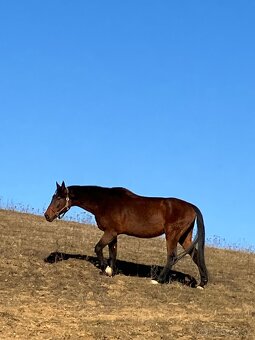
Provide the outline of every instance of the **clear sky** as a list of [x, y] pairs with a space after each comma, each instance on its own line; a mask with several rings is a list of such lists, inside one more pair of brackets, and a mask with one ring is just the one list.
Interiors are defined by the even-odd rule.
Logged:
[[67, 184], [114, 186], [124, 186], [141, 195], [178, 197], [190, 201], [201, 208], [206, 223], [207, 237], [219, 236], [226, 239], [226, 244], [240, 244], [255, 247], [255, 241], [255, 114], [255, 1], [200, 1], [136, 1], [73, 1], [61, 0], [27, 1], [0, 1], [0, 197], [2, 202], [11, 201], [41, 209], [47, 206], [55, 188], [55, 182], [65, 180]]

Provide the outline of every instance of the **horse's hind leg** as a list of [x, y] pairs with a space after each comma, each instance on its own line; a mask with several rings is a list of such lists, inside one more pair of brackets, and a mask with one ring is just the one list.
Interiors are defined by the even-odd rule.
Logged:
[[[190, 246], [192, 243], [192, 235], [195, 221], [193, 221], [190, 226], [188, 230], [180, 237], [179, 242], [181, 246], [182, 246], [184, 250], [187, 250]], [[189, 254], [197, 266], [197, 250], [194, 246], [194, 248], [190, 250]]]
[[[195, 246], [189, 253], [193, 261], [196, 265], [198, 268], [200, 274], [201, 282], [199, 286], [203, 287], [206, 284], [207, 280], [207, 275], [205, 264], [204, 259], [200, 260], [198, 251]], [[192, 233], [193, 231], [194, 223], [193, 221], [188, 231], [180, 238], [179, 242], [184, 249], [185, 250], [187, 250], [190, 246], [192, 243]]]
[[106, 266], [103, 255], [103, 248], [107, 245], [108, 245], [115, 239], [117, 235], [114, 233], [107, 231], [105, 231], [103, 235], [95, 247], [95, 251], [98, 258], [101, 270], [104, 271]]
[[163, 283], [167, 281], [171, 269], [175, 262], [177, 251], [177, 240], [175, 237], [174, 239], [172, 233], [168, 232], [166, 235], [167, 251], [167, 262], [165, 266], [162, 270], [157, 280], [159, 283]]

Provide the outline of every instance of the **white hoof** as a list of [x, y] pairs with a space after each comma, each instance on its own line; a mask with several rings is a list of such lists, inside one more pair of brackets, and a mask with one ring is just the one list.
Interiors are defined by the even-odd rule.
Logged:
[[205, 289], [201, 286], [197, 286], [196, 288], [200, 290], [204, 290]]
[[152, 279], [151, 282], [151, 283], [155, 285], [158, 284], [159, 284], [158, 281]]
[[113, 273], [113, 271], [111, 267], [109, 266], [107, 266], [105, 270], [106, 275], [110, 277], [112, 277]]

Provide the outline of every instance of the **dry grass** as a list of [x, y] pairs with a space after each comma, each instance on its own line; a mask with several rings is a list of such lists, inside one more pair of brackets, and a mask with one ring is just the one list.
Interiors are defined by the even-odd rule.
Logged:
[[[123, 261], [118, 263], [124, 272], [112, 278], [101, 276], [93, 261], [94, 245], [102, 233], [96, 228], [72, 222], [57, 221], [50, 224], [41, 217], [4, 210], [0, 210], [1, 247], [0, 270], [0, 339], [175, 339], [254, 339], [255, 329], [255, 296], [254, 292], [255, 272], [255, 254], [210, 248], [206, 249], [207, 266], [210, 272], [210, 282], [204, 291], [194, 289], [177, 282], [161, 285], [152, 285], [147, 275], [152, 265], [163, 265], [165, 261], [165, 244], [163, 239], [144, 240], [123, 236], [119, 237], [118, 258]], [[196, 267], [192, 264], [190, 259], [185, 257], [174, 269], [198, 278]], [[51, 264], [43, 261], [54, 252], [62, 253], [62, 261], [55, 261]], [[51, 259], [57, 259], [52, 255]]]

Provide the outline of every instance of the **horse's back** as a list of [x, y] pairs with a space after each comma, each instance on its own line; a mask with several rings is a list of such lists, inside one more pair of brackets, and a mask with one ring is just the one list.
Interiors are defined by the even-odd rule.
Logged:
[[144, 196], [138, 195], [127, 189], [122, 187], [114, 187], [110, 189], [109, 202], [111, 202], [111, 210], [115, 205], [117, 209], [131, 209], [132, 211], [146, 216], [148, 214], [153, 215], [153, 213], [160, 214], [166, 216], [171, 215], [174, 219], [174, 215], [183, 216], [193, 214], [195, 214], [194, 206], [190, 203], [181, 199], [173, 197], [162, 197]]

